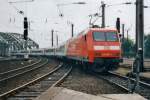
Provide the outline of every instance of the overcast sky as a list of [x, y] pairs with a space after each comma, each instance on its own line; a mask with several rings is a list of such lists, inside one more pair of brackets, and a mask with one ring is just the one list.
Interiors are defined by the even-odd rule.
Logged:
[[[23, 3], [19, 3], [9, 4], [8, 2], [20, 1], [18, 0], [0, 0], [0, 31], [3, 32], [16, 32], [22, 34], [23, 34], [23, 15], [19, 14], [16, 10], [21, 10], [25, 12], [25, 16], [27, 16], [31, 23], [31, 28], [29, 32], [29, 37], [36, 41], [38, 43], [39, 43], [41, 48], [47, 48], [51, 47], [51, 30], [54, 29], [55, 31], [55, 40], [56, 38], [56, 34], [58, 34], [59, 38], [59, 43], [61, 43], [71, 37], [71, 27], [70, 23], [74, 23], [75, 27], [75, 33], [76, 35], [81, 31], [85, 29], [89, 26], [89, 21], [90, 19], [88, 15], [96, 13], [101, 11], [100, 10], [101, 0], [34, 0], [33, 2]], [[129, 34], [132, 39], [134, 39], [135, 33], [135, 5], [122, 5], [118, 6], [106, 7], [106, 26], [114, 27], [115, 25], [116, 18], [119, 17], [121, 18], [121, 23], [125, 24], [126, 29], [130, 29]], [[150, 31], [150, 20], [149, 22], [150, 14], [150, 8], [146, 9], [145, 10], [145, 32], [147, 35]], [[109, 5], [113, 4], [112, 5], [123, 3], [128, 1], [135, 2], [135, 0], [102, 0], [107, 4]], [[76, 2], [80, 2], [78, 1], [83, 1], [87, 3], [84, 5], [78, 5], [72, 4], [70, 3]], [[143, 0], [145, 1], [145, 5], [150, 6], [150, 0]], [[101, 25], [101, 18], [99, 18], [99, 19], [96, 23], [96, 24]], [[57, 7], [58, 4], [67, 4], [69, 5], [64, 5]], [[59, 16], [60, 12], [63, 13], [64, 17]], [[21, 1], [25, 1], [26, 0], [19, 0]]]

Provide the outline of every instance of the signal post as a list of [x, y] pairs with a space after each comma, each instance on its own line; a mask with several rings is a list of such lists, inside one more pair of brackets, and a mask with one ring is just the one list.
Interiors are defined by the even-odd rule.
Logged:
[[105, 28], [105, 11], [106, 3], [105, 5], [104, 1], [101, 2], [102, 12], [102, 23], [101, 27], [104, 28]]
[[136, 52], [140, 59], [139, 63], [140, 63], [139, 67], [139, 71], [141, 72], [144, 71], [144, 0], [136, 0], [136, 51], [138, 52]]

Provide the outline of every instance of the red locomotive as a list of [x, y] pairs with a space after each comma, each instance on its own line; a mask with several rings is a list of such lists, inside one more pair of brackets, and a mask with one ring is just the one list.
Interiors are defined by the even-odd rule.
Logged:
[[69, 40], [63, 45], [56, 49], [55, 55], [60, 57], [64, 57], [68, 59], [79, 63], [84, 65], [83, 68], [87, 70], [92, 70], [100, 72], [105, 71], [111, 70], [111, 69], [116, 67], [119, 63], [121, 60], [121, 45], [119, 37], [119, 35], [116, 29], [95, 28], [94, 28], [90, 28], [86, 30], [81, 32], [78, 36], [73, 38]]

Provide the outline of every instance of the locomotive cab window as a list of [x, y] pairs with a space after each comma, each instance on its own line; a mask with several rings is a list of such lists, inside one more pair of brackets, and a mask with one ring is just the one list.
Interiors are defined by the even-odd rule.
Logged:
[[105, 33], [103, 32], [93, 32], [93, 37], [95, 41], [105, 41], [106, 40], [105, 37]]
[[93, 37], [95, 41], [118, 41], [118, 37], [116, 32], [93, 32]]
[[107, 32], [106, 35], [107, 41], [118, 41], [118, 37], [116, 32]]

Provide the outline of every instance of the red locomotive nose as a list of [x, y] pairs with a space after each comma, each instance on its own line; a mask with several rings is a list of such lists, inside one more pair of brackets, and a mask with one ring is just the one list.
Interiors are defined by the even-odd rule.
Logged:
[[113, 31], [97, 31], [92, 33], [93, 35], [93, 45], [94, 57], [97, 58], [117, 58], [119, 57], [120, 59], [121, 55], [121, 50], [120, 45], [119, 38], [117, 34], [117, 32]]

